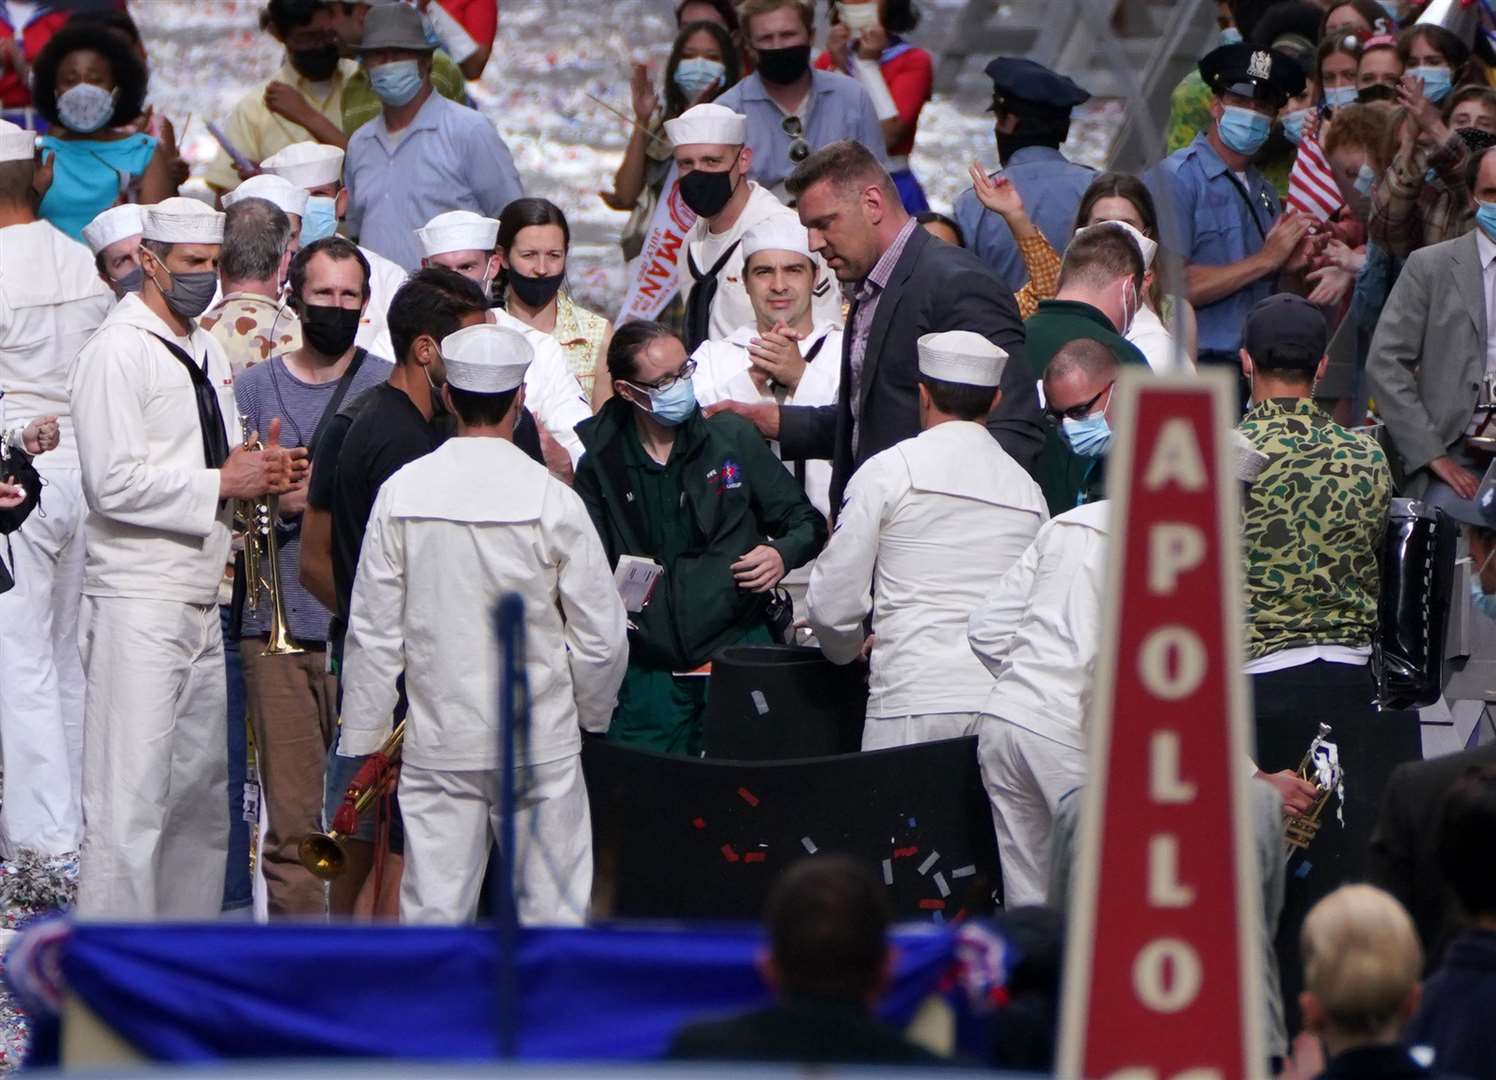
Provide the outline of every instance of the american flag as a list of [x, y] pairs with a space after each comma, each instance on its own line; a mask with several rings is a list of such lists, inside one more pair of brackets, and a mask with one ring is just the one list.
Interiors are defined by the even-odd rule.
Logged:
[[1319, 143], [1313, 139], [1306, 139], [1301, 143], [1290, 174], [1287, 201], [1289, 206], [1322, 222], [1327, 221], [1343, 206], [1344, 202]]

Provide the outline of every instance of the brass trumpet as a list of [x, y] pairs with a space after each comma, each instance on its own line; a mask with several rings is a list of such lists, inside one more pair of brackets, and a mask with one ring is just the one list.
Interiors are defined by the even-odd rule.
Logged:
[[342, 875], [346, 868], [346, 853], [341, 842], [357, 829], [358, 818], [374, 799], [386, 790], [393, 772], [399, 763], [398, 755], [403, 739], [406, 721], [402, 720], [377, 752], [369, 757], [351, 779], [329, 832], [307, 834], [298, 845], [298, 856], [303, 866], [316, 877], [330, 881]]
[[1343, 785], [1343, 772], [1339, 762], [1337, 746], [1327, 740], [1332, 731], [1330, 725], [1321, 723], [1297, 771], [1299, 777], [1315, 785], [1318, 790], [1316, 797], [1308, 810], [1302, 814], [1292, 815], [1285, 819], [1285, 855], [1290, 858], [1297, 852], [1307, 848], [1316, 835], [1321, 824], [1321, 817], [1332, 795], [1340, 795]]
[[[240, 500], [235, 511], [236, 522], [244, 532], [245, 604], [250, 611], [258, 612], [263, 598], [268, 596], [270, 609], [268, 643], [261, 656], [300, 655], [305, 651], [292, 640], [285, 618], [285, 609], [279, 567], [279, 544], [275, 526], [278, 512], [278, 496], [268, 495], [258, 499]], [[263, 442], [252, 441], [248, 417], [240, 415], [245, 450], [263, 450]]]

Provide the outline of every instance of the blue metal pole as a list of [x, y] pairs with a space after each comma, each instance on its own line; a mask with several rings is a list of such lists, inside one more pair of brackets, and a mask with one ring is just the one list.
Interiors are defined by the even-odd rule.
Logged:
[[502, 656], [500, 715], [501, 748], [499, 870], [493, 886], [500, 893], [496, 900], [498, 954], [497, 958], [498, 1050], [500, 1058], [514, 1058], [516, 1051], [517, 1019], [517, 970], [518, 922], [514, 888], [515, 818], [515, 739], [529, 724], [529, 695], [525, 667], [525, 617], [523, 600], [516, 592], [502, 596], [495, 615]]

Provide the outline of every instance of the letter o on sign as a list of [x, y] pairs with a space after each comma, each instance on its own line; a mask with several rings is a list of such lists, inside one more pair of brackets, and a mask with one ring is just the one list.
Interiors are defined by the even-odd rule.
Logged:
[[1204, 647], [1195, 633], [1185, 626], [1167, 625], [1154, 630], [1144, 641], [1138, 653], [1139, 673], [1145, 686], [1159, 699], [1174, 701], [1187, 697], [1198, 688], [1205, 674], [1206, 660]]
[[1201, 987], [1202, 969], [1197, 953], [1187, 942], [1176, 938], [1162, 938], [1152, 941], [1140, 950], [1134, 962], [1132, 972], [1134, 988], [1140, 1000], [1149, 1008], [1156, 1012], [1171, 1014], [1182, 1010], [1194, 1001]]

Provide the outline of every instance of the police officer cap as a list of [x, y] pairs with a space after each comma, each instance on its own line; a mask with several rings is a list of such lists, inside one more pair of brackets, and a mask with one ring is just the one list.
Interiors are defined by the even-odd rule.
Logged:
[[1199, 63], [1199, 72], [1205, 84], [1218, 94], [1229, 93], [1279, 106], [1304, 90], [1305, 78], [1303, 70], [1295, 60], [1279, 49], [1261, 49], [1245, 43], [1220, 46], [1205, 56]]
[[1004, 56], [992, 60], [984, 69], [993, 82], [995, 104], [1001, 104], [1006, 111], [1017, 113], [1068, 113], [1071, 109], [1088, 101], [1091, 95], [1072, 80], [1026, 58]]

